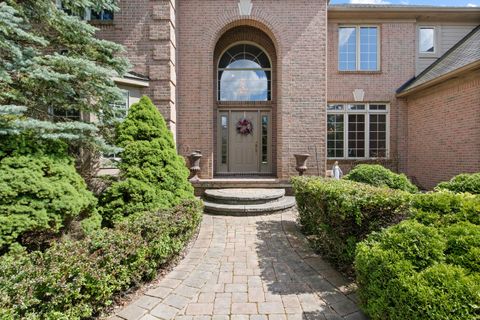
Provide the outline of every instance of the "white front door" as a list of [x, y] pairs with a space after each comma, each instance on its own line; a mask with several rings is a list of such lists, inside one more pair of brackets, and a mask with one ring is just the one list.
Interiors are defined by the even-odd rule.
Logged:
[[270, 163], [271, 161], [270, 149], [271, 151], [270, 116], [270, 111], [252, 110], [229, 110], [227, 111], [220, 111], [218, 115], [217, 154], [217, 173], [242, 174], [270, 173], [271, 169]]

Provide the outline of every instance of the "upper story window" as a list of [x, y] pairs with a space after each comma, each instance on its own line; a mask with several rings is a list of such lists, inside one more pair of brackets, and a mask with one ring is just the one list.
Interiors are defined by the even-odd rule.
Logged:
[[[105, 10], [105, 9], [98, 11], [96, 11], [92, 9], [93, 10], [86, 10], [90, 12], [88, 13], [87, 14], [87, 20], [96, 21], [113, 21], [114, 17], [113, 11], [111, 10]], [[89, 18], [88, 16], [89, 14]]]
[[419, 52], [422, 53], [426, 54], [431, 53], [435, 53], [435, 28], [433, 27], [420, 27], [419, 30]]
[[77, 16], [79, 19], [89, 21], [113, 21], [113, 11], [104, 9], [97, 11], [89, 8], [72, 10], [65, 8], [62, 4], [62, 0], [56, 0], [56, 4], [57, 8], [62, 10], [69, 15], [73, 16]]
[[388, 157], [389, 135], [389, 130], [388, 105], [383, 103], [354, 103], [350, 104], [327, 104], [327, 157], [335, 159], [353, 159], [384, 158]]
[[218, 66], [218, 101], [271, 101], [271, 63], [269, 58], [265, 52], [260, 48], [251, 44], [238, 44], [228, 49], [221, 57]]
[[379, 28], [376, 26], [339, 26], [339, 35], [338, 46], [339, 54], [338, 58], [339, 66], [338, 64], [339, 71], [377, 71], [380, 69], [379, 56]]

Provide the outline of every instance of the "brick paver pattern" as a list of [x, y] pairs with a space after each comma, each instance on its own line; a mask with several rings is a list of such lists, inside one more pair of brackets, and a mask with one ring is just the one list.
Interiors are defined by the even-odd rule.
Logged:
[[163, 319], [177, 319], [192, 320], [197, 319], [230, 320], [319, 319], [367, 319], [358, 309], [353, 285], [321, 258], [310, 250], [305, 238], [299, 233], [294, 210], [280, 214], [254, 217], [233, 217], [204, 215], [199, 234], [193, 246], [183, 260], [159, 282], [158, 286], [146, 292], [136, 300], [117, 312], [110, 319], [142, 320]]

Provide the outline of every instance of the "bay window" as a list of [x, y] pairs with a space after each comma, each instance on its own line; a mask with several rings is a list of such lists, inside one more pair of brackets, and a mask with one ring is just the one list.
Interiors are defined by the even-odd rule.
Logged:
[[327, 104], [327, 157], [334, 159], [353, 159], [384, 158], [388, 157], [389, 136], [388, 109], [388, 105], [383, 103], [354, 103], [350, 104]]
[[339, 26], [338, 51], [338, 65], [339, 71], [376, 71], [380, 70], [379, 55], [379, 30], [378, 26]]

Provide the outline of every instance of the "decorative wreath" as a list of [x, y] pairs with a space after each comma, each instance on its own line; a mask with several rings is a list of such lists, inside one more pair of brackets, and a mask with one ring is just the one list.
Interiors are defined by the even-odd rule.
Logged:
[[253, 126], [250, 120], [249, 120], [245, 118], [241, 119], [237, 122], [236, 127], [237, 133], [247, 136], [246, 135], [252, 134], [253, 130]]

